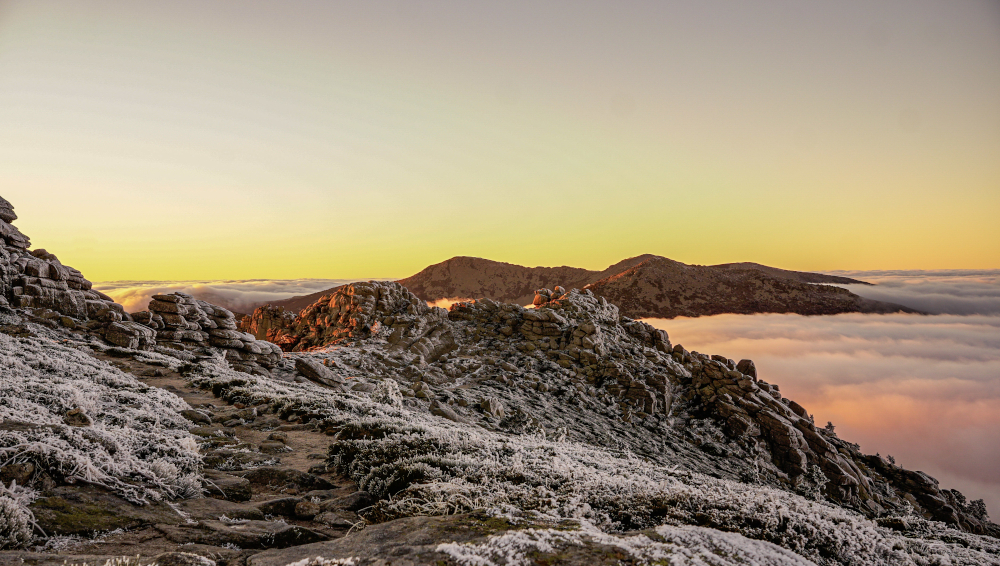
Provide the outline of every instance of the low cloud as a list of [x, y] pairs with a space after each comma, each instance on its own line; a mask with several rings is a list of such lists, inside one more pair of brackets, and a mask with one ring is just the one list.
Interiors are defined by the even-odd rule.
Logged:
[[933, 314], [989, 314], [1000, 315], [1000, 270], [938, 270], [934, 271], [867, 271], [837, 272], [833, 274], [848, 276], [876, 284], [875, 286], [857, 285], [842, 285], [847, 289], [866, 298], [900, 304]]
[[[880, 281], [892, 291], [881, 298], [919, 308], [934, 304], [971, 312], [964, 316], [952, 314], [929, 316], [904, 314], [882, 315], [849, 314], [819, 317], [780, 314], [760, 315], [725, 315], [699, 318], [647, 319], [654, 326], [667, 330], [673, 342], [694, 351], [755, 360], [760, 378], [780, 386], [782, 394], [802, 404], [819, 423], [834, 422], [840, 437], [860, 444], [865, 453], [891, 454], [904, 467], [926, 471], [941, 481], [942, 487], [958, 489], [971, 499], [983, 498], [996, 518], [1000, 513], [1000, 445], [995, 438], [1000, 426], [1000, 312], [997, 297], [1000, 286], [995, 272], [951, 275], [919, 273], [882, 275]], [[900, 298], [928, 299], [924, 304], [908, 304]]]
[[128, 312], [135, 312], [145, 310], [153, 295], [178, 291], [187, 293], [195, 297], [237, 312], [248, 313], [258, 306], [265, 303], [318, 292], [355, 281], [338, 279], [299, 279], [295, 280], [226, 280], [204, 281], [119, 281], [95, 283], [94, 288], [107, 294], [125, 307]]

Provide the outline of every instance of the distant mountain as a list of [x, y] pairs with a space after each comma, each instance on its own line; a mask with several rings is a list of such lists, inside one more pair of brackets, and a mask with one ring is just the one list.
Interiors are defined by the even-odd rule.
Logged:
[[748, 314], [763, 313], [832, 314], [850, 312], [880, 313], [895, 312], [917, 312], [900, 305], [872, 301], [830, 284], [871, 284], [860, 280], [822, 274], [784, 270], [753, 263], [736, 263], [707, 266], [688, 265], [655, 255], [647, 254], [624, 260], [600, 272], [568, 267], [525, 267], [477, 258], [457, 257], [429, 267], [399, 282], [423, 300], [434, 301], [444, 298], [489, 298], [500, 301], [530, 304], [536, 289], [561, 286], [567, 289], [586, 288], [620, 307], [623, 313], [632, 317], [656, 317], [697, 316], [730, 313]]
[[430, 301], [446, 298], [471, 298], [488, 297], [495, 300], [526, 305], [532, 303], [536, 289], [558, 285], [568, 288], [581, 288], [591, 282], [601, 279], [603, 273], [574, 267], [526, 267], [478, 258], [461, 256], [427, 267], [416, 275], [397, 281], [420, 298]]
[[[626, 316], [671, 318], [678, 316], [697, 316], [727, 313], [794, 313], [810, 315], [856, 312], [871, 313], [918, 312], [903, 306], [865, 299], [835, 285], [853, 284], [872, 285], [868, 282], [839, 276], [785, 270], [748, 262], [705, 266], [689, 265], [651, 254], [624, 259], [602, 271], [570, 267], [527, 267], [479, 258], [460, 256], [429, 266], [413, 276], [398, 281], [423, 300], [488, 298], [499, 301], [526, 305], [531, 303], [537, 289], [561, 286], [567, 289], [586, 288], [620, 306]], [[336, 288], [269, 303], [297, 313], [340, 288]]]
[[823, 315], [853, 312], [873, 313], [918, 312], [903, 306], [865, 299], [843, 288], [813, 283], [863, 283], [855, 280], [818, 274], [794, 272], [752, 264], [727, 264], [716, 266], [692, 266], [660, 257], [653, 256], [625, 270], [589, 284], [585, 288], [619, 306], [623, 312], [634, 318], [648, 317], [671, 318], [679, 316], [697, 316], [721, 314], [792, 313], [807, 315]]
[[[761, 271], [771, 276], [797, 280], [804, 283], [825, 284], [859, 284], [873, 286], [874, 284], [860, 280], [839, 276], [835, 276], [809, 272], [804, 272], [784, 270], [750, 262], [741, 262], [739, 263], [720, 264], [712, 267], [716, 268], [731, 269], [753, 269]], [[641, 256], [648, 259], [658, 256]]]

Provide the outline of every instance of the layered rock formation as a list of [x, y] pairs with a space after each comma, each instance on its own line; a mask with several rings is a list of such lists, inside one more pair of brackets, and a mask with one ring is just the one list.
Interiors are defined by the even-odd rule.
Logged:
[[256, 339], [254, 335], [238, 330], [235, 317], [231, 311], [194, 298], [184, 293], [176, 292], [170, 294], [153, 296], [147, 310], [132, 314], [134, 320], [152, 330], [156, 345], [201, 356], [221, 353], [234, 369], [251, 373], [269, 375], [269, 370], [281, 362], [281, 349], [273, 343]]
[[180, 293], [157, 296], [150, 304], [150, 311], [130, 315], [107, 295], [92, 289], [92, 284], [76, 269], [63, 265], [56, 256], [43, 249], [29, 250], [30, 240], [11, 224], [17, 217], [8, 201], [0, 197], [0, 232], [3, 244], [0, 248], [0, 306], [14, 307], [38, 321], [97, 334], [112, 344], [126, 348], [147, 350], [162, 347], [196, 356], [222, 355], [237, 370], [266, 374], [281, 361], [281, 350], [273, 344], [258, 340], [251, 334], [238, 331], [234, 315], [228, 310]]
[[59, 321], [62, 325], [73, 328], [80, 326], [90, 329], [99, 329], [115, 324], [111, 335], [118, 335], [129, 327], [129, 316], [121, 305], [116, 304], [110, 297], [92, 289], [92, 285], [78, 270], [62, 264], [55, 255], [43, 249], [30, 250], [30, 240], [11, 223], [17, 218], [10, 203], [0, 197], [0, 280], [0, 304], [28, 310], [42, 319]]
[[[337, 344], [336, 355], [323, 367], [326, 379], [395, 375], [414, 384], [403, 393], [428, 402], [430, 412], [462, 422], [484, 418], [497, 427], [542, 426], [585, 442], [606, 443], [605, 436], [635, 439], [629, 449], [667, 465], [678, 463], [704, 473], [748, 481], [761, 481], [804, 493], [812, 490], [830, 501], [872, 517], [892, 516], [911, 508], [930, 519], [946, 522], [976, 533], [1000, 533], [978, 508], [922, 473], [905, 470], [838, 438], [832, 431], [817, 427], [804, 407], [781, 396], [778, 387], [759, 379], [753, 361], [705, 355], [672, 345], [664, 331], [622, 315], [617, 307], [589, 290], [540, 289], [533, 298], [534, 310], [486, 299], [456, 303], [448, 310], [430, 307], [398, 283], [368, 282], [348, 285], [303, 311], [292, 323], [277, 332], [276, 340], [286, 349], [300, 352]], [[568, 400], [573, 410], [570, 417], [563, 408]]]

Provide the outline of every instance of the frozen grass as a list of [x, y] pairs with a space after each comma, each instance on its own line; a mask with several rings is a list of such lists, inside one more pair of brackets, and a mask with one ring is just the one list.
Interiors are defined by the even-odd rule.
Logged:
[[510, 531], [500, 535], [490, 536], [484, 543], [447, 543], [438, 545], [435, 550], [447, 554], [462, 566], [528, 566], [539, 563], [534, 559], [539, 555], [594, 557], [608, 554], [609, 549], [626, 553], [634, 564], [668, 564], [672, 566], [728, 566], [751, 565], [784, 566], [816, 566], [813, 562], [774, 544], [748, 539], [736, 533], [727, 533], [700, 527], [663, 525], [647, 533], [627, 536], [619, 536], [605, 533], [584, 522], [579, 532], [550, 529], [531, 529]]
[[22, 547], [32, 539], [32, 516], [27, 507], [33, 497], [33, 493], [20, 489], [15, 484], [8, 488], [0, 484], [0, 549]]
[[571, 518], [586, 521], [603, 534], [663, 527], [662, 540], [685, 541], [674, 527], [689, 525], [708, 527], [697, 532], [699, 537], [718, 538], [713, 544], [726, 545], [730, 533], [772, 543], [822, 565], [1000, 565], [1000, 541], [963, 532], [916, 518], [909, 519], [916, 526], [907, 537], [882, 527], [854, 512], [770, 487], [744, 484], [659, 466], [640, 459], [576, 443], [546, 440], [540, 435], [508, 435], [442, 419], [393, 404], [377, 402], [363, 394], [335, 392], [312, 384], [286, 384], [233, 371], [221, 365], [204, 363], [189, 376], [197, 386], [213, 389], [227, 400], [251, 405], [268, 403], [284, 414], [299, 414], [303, 420], [323, 420], [323, 427], [339, 427], [341, 431], [331, 450], [330, 464], [382, 499], [364, 514], [369, 521], [383, 521], [410, 515], [448, 514], [477, 509], [555, 520]]
[[290, 563], [285, 566], [354, 566], [355, 562], [353, 558], [332, 559], [326, 559], [320, 556], [305, 559]]
[[[37, 473], [46, 473], [57, 481], [69, 483], [81, 480], [106, 487], [135, 503], [198, 495], [201, 490], [199, 475], [200, 458], [195, 440], [187, 431], [190, 424], [177, 413], [188, 406], [172, 393], [143, 384], [132, 376], [74, 349], [43, 338], [14, 338], [0, 333], [0, 422], [0, 466], [16, 463], [33, 463]], [[0, 536], [7, 546], [22, 546], [26, 541], [15, 534], [20, 520], [9, 510], [24, 507], [24, 498], [17, 506], [11, 506], [8, 494], [0, 496], [0, 507], [6, 510], [0, 519]], [[79, 408], [92, 423], [88, 426], [69, 426], [63, 423], [66, 412]]]

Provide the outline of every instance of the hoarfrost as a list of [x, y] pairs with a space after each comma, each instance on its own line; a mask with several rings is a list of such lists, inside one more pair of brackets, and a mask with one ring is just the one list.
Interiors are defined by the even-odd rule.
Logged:
[[660, 526], [653, 533], [624, 536], [607, 534], [584, 522], [582, 532], [548, 529], [528, 529], [491, 536], [483, 543], [447, 543], [438, 545], [435, 550], [447, 554], [464, 566], [517, 566], [535, 564], [533, 553], [548, 553], [565, 552], [568, 546], [594, 546], [593, 552], [600, 552], [600, 547], [610, 547], [625, 552], [637, 563], [668, 564], [672, 566], [716, 566], [757, 565], [780, 566], [815, 566], [814, 562], [773, 544], [749, 539], [738, 534], [691, 526]]
[[[284, 383], [236, 372], [225, 366], [204, 362], [190, 374], [193, 384], [219, 392], [224, 399], [249, 405], [267, 403], [280, 412], [322, 422], [321, 427], [341, 430], [330, 449], [330, 464], [381, 499], [376, 505], [362, 513], [367, 520], [378, 522], [406, 516], [451, 514], [480, 509], [543, 520], [576, 519], [595, 526], [585, 534], [593, 540], [616, 533], [653, 528], [665, 542], [678, 546], [702, 544], [704, 548], [739, 546], [742, 537], [762, 541], [754, 552], [773, 548], [764, 542], [782, 547], [785, 564], [801, 564], [788, 551], [818, 564], [927, 566], [938, 564], [979, 566], [1000, 564], [1000, 540], [962, 532], [939, 523], [913, 518], [906, 536], [879, 525], [856, 512], [774, 488], [725, 480], [654, 464], [637, 457], [570, 441], [555, 442], [539, 436], [500, 433], [379, 402], [352, 392], [337, 392], [309, 383]], [[713, 563], [693, 553], [686, 564]], [[630, 538], [614, 536], [619, 545]], [[518, 535], [509, 532], [512, 546]]]
[[[143, 384], [132, 376], [76, 350], [44, 338], [14, 338], [0, 333], [0, 422], [0, 465], [29, 462], [56, 479], [69, 483], [80, 480], [104, 486], [135, 503], [179, 497], [190, 497], [200, 493], [199, 468], [201, 461], [196, 442], [187, 430], [189, 423], [177, 413], [189, 407], [172, 393]], [[0, 539], [8, 546], [24, 545], [23, 531], [27, 501], [4, 494], [0, 498]], [[68, 412], [78, 409], [90, 421], [88, 426], [70, 426], [64, 422]]]

